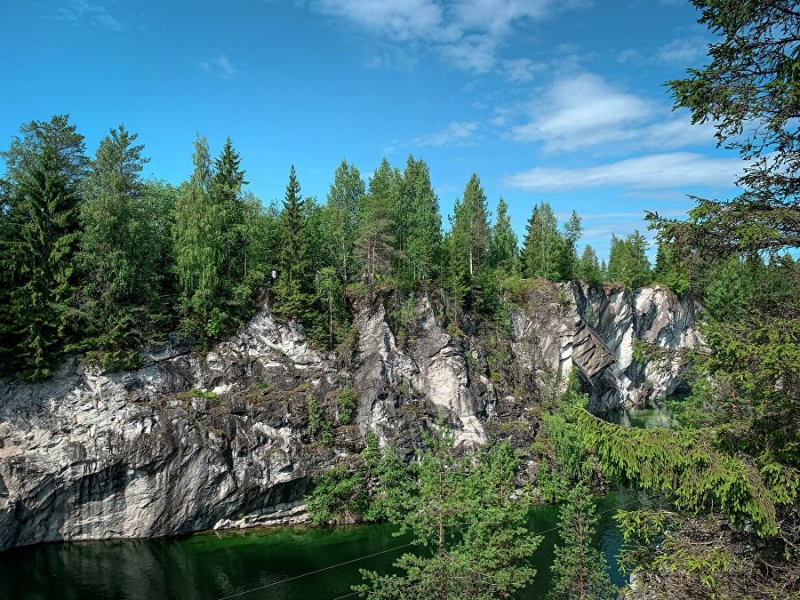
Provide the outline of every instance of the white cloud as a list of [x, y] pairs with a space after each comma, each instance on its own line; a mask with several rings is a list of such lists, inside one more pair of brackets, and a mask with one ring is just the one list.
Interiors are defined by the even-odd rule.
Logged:
[[653, 114], [654, 108], [651, 102], [640, 97], [622, 92], [609, 85], [596, 75], [584, 73], [577, 76], [556, 82], [546, 93], [543, 100], [532, 104], [529, 111], [533, 118], [526, 124], [515, 126], [511, 131], [512, 139], [523, 142], [534, 141], [543, 142], [545, 151], [569, 151], [602, 143], [625, 141], [630, 138], [628, 126], [642, 121]]
[[91, 24], [109, 29], [116, 32], [121, 32], [125, 30], [124, 23], [118, 18], [111, 14], [105, 6], [99, 3], [86, 0], [69, 0], [64, 7], [59, 8], [53, 16], [54, 20], [62, 20], [71, 22], [75, 24], [86, 22]]
[[[542, 20], [554, 12], [586, 6], [590, 0], [328, 0], [309, 0], [308, 5], [316, 12], [342, 20], [370, 34], [382, 37], [380, 41], [411, 46], [438, 54], [457, 68], [476, 73], [486, 73], [497, 66], [497, 49], [517, 23]], [[520, 73], [518, 64], [516, 74]]]
[[538, 167], [522, 172], [509, 175], [505, 179], [505, 184], [512, 188], [528, 191], [560, 191], [609, 187], [644, 189], [686, 188], [691, 186], [730, 187], [742, 173], [743, 163], [739, 158], [712, 158], [698, 153], [676, 152], [649, 155], [583, 168]]
[[625, 145], [626, 150], [658, 149], [662, 150], [675, 149], [697, 144], [709, 144], [714, 141], [712, 124], [693, 125], [685, 111], [663, 120], [662, 115], [669, 114], [667, 107], [647, 98], [620, 90], [596, 75], [588, 73], [580, 73], [572, 77], [558, 80], [543, 94], [543, 99], [531, 102], [527, 108], [529, 122], [512, 126], [509, 132], [510, 139], [520, 142], [538, 142], [547, 153], [568, 152], [606, 145]]
[[478, 128], [478, 124], [474, 122], [453, 122], [444, 128], [435, 132], [418, 136], [412, 140], [412, 145], [420, 147], [441, 147], [457, 145], [464, 145], [470, 142], [473, 138], [475, 132]]
[[215, 57], [205, 60], [200, 63], [200, 67], [207, 73], [211, 75], [222, 79], [229, 80], [235, 76], [238, 70], [227, 56], [222, 53], [218, 53]]

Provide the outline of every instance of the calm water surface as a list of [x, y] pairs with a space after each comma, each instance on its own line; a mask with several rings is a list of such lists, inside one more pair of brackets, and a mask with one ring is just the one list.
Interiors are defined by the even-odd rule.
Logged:
[[[0, 554], [0, 600], [103, 599], [147, 600], [173, 599], [212, 600], [253, 590], [235, 597], [245, 599], [301, 600], [306, 599], [334, 599], [351, 592], [350, 586], [360, 582], [359, 567], [388, 573], [393, 560], [404, 551], [398, 550], [282, 583], [286, 579], [403, 545], [408, 539], [393, 537], [390, 525], [371, 525], [330, 530], [310, 528], [255, 530], [222, 534], [202, 534], [175, 539], [50, 544], [16, 549]], [[541, 506], [531, 510], [531, 530], [545, 533], [544, 541], [535, 555], [533, 562], [538, 571], [534, 585], [516, 598], [539, 599], [548, 588], [554, 545], [557, 541], [557, 506]], [[610, 574], [617, 584], [623, 584], [614, 560], [622, 540], [611, 518], [617, 505], [628, 506], [636, 502], [635, 492], [621, 490], [610, 493], [598, 501], [598, 511], [602, 511], [598, 542], [606, 557]]]

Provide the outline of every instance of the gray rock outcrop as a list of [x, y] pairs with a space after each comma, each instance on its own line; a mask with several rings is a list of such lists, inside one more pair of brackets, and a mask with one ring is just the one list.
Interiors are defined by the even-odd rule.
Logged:
[[[312, 350], [300, 326], [275, 320], [266, 306], [233, 338], [203, 355], [175, 345], [148, 350], [143, 367], [133, 372], [106, 373], [71, 358], [47, 383], [29, 384], [12, 377], [0, 379], [0, 549], [49, 541], [162, 536], [212, 528], [298, 522], [306, 517], [302, 501], [313, 475], [361, 451], [368, 431], [408, 452], [421, 443], [420, 427], [442, 418], [453, 428], [458, 445], [481, 445], [504, 422], [521, 423], [542, 390], [562, 390], [571, 367], [577, 366], [596, 410], [650, 402], [682, 385], [679, 363], [670, 358], [641, 365], [632, 358], [634, 339], [675, 350], [699, 344], [694, 327], [694, 305], [657, 286], [635, 291], [592, 289], [578, 284], [545, 285], [512, 311], [508, 349], [497, 340], [448, 329], [447, 317], [431, 297], [420, 298], [401, 338], [384, 296], [357, 312], [358, 343], [351, 360]], [[318, 443], [310, 426], [309, 405], [313, 398], [330, 426], [333, 443]], [[341, 421], [337, 390], [351, 388], [359, 398], [353, 423]], [[533, 436], [533, 425], [522, 434]]]

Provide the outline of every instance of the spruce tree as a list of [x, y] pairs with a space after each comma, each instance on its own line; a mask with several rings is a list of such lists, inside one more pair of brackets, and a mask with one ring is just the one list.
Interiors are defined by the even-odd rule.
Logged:
[[78, 237], [78, 206], [88, 159], [85, 154], [84, 138], [70, 122], [68, 115], [55, 115], [48, 121], [31, 121], [20, 126], [20, 136], [13, 139], [8, 150], [0, 153], [5, 163], [6, 171], [2, 186], [3, 205], [0, 220], [0, 261], [4, 290], [0, 296], [0, 353], [9, 354], [11, 364], [29, 379], [41, 379], [48, 376], [74, 327], [67, 317], [69, 300], [74, 291], [74, 253]]
[[577, 275], [579, 279], [593, 286], [601, 285], [603, 281], [603, 276], [601, 266], [598, 262], [597, 256], [594, 250], [590, 245], [586, 245], [578, 263]]
[[301, 188], [293, 164], [290, 171], [278, 227], [280, 241], [278, 279], [275, 289], [275, 299], [272, 307], [278, 314], [307, 323], [315, 316], [313, 311], [314, 297], [313, 285], [314, 281], [310, 260], [310, 245], [306, 228], [306, 210], [302, 201]]
[[559, 255], [558, 274], [559, 280], [564, 281], [569, 281], [575, 278], [577, 274], [577, 267], [578, 260], [577, 256], [576, 245], [581, 236], [582, 230], [581, 220], [577, 213], [573, 210], [569, 220], [564, 225], [564, 231], [562, 235], [563, 242], [560, 245]]
[[405, 222], [399, 230], [405, 232], [406, 238], [402, 240], [402, 248], [398, 248], [402, 257], [400, 276], [401, 283], [407, 288], [413, 288], [419, 283], [432, 279], [437, 273], [436, 265], [438, 252], [441, 242], [441, 219], [438, 199], [432, 188], [429, 170], [425, 162], [409, 156], [403, 176], [400, 199], [397, 205], [404, 207], [395, 213], [402, 215]]
[[143, 145], [135, 145], [137, 134], [131, 134], [121, 125], [101, 141], [87, 178], [80, 216], [83, 231], [78, 259], [82, 275], [81, 291], [75, 302], [81, 325], [83, 342], [76, 345], [76, 349], [88, 350], [106, 369], [132, 365], [144, 340], [144, 331], [150, 328], [149, 312], [156, 310], [159, 302], [159, 264], [162, 252], [169, 251], [169, 247], [158, 247], [154, 226], [156, 220], [144, 198], [145, 187], [139, 176], [148, 159], [142, 156]]
[[475, 290], [476, 282], [481, 269], [489, 258], [490, 228], [488, 222], [488, 210], [486, 196], [477, 175], [473, 174], [466, 186], [463, 198], [455, 202], [451, 231], [449, 271], [449, 285], [457, 303], [461, 304], [467, 296], [472, 297]]
[[222, 301], [217, 304], [231, 323], [236, 323], [249, 315], [254, 286], [262, 282], [253, 276], [257, 273], [251, 269], [249, 278], [247, 269], [249, 240], [247, 238], [249, 231], [246, 221], [248, 209], [244, 201], [243, 188], [248, 182], [244, 179], [245, 171], [241, 169], [241, 158], [234, 148], [229, 136], [214, 163], [214, 172], [210, 190], [212, 201], [220, 215], [221, 236], [220, 241], [222, 254], [219, 269], [219, 294]]
[[22, 377], [32, 380], [40, 380], [49, 377], [63, 344], [67, 326], [67, 302], [73, 292], [73, 255], [78, 239], [78, 195], [69, 177], [59, 166], [55, 149], [45, 145], [39, 157], [28, 157], [23, 168], [15, 172], [15, 186], [0, 245], [3, 267], [11, 284], [9, 303], [4, 312], [4, 329], [16, 349], [11, 357]]
[[489, 263], [491, 267], [499, 269], [507, 275], [518, 271], [518, 239], [511, 226], [511, 219], [507, 212], [509, 207], [501, 197], [498, 202], [495, 223], [491, 232], [489, 255]]
[[530, 278], [543, 278], [552, 281], [560, 281], [559, 259], [564, 241], [558, 230], [557, 220], [548, 202], [543, 202], [539, 205], [535, 206], [526, 227], [526, 234], [521, 255], [523, 276]]

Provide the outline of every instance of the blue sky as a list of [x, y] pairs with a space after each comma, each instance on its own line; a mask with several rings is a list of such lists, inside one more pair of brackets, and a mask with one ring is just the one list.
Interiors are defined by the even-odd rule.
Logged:
[[688, 66], [701, 66], [710, 34], [696, 22], [697, 12], [684, 0], [249, 0], [173, 2], [154, 0], [4, 0], [0, 13], [0, 56], [5, 90], [0, 99], [0, 145], [6, 147], [22, 122], [67, 112], [86, 138], [90, 154], [110, 128], [123, 122], [145, 145], [149, 172], [176, 184], [190, 175], [194, 134], [206, 135], [215, 154], [229, 134], [241, 154], [251, 190], [265, 202], [282, 198], [290, 164], [295, 163], [304, 194], [324, 200], [335, 169], [343, 158], [357, 165], [366, 179], [384, 156], [401, 168], [409, 154], [427, 161], [445, 216], [473, 172], [479, 173], [492, 209], [501, 195], [509, 203], [512, 223], [520, 235], [535, 203], [549, 201], [563, 223], [573, 208], [583, 216], [584, 240], [606, 255], [610, 236], [645, 230], [644, 209], [680, 217], [692, 204], [686, 194], [730, 198], [741, 164], [735, 154], [715, 147], [711, 126], [691, 126], [687, 112], [674, 112], [664, 80], [681, 77]]

